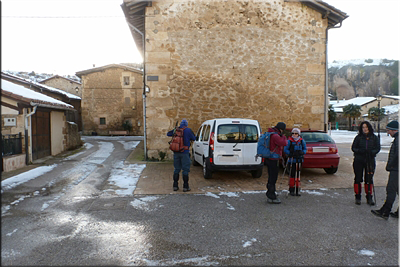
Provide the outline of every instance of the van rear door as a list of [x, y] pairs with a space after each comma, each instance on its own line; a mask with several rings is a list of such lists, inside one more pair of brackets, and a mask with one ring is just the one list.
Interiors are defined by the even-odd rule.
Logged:
[[213, 156], [214, 160], [214, 164], [219, 165], [243, 165], [243, 148], [244, 135], [241, 131], [241, 126], [240, 121], [233, 121], [230, 123], [222, 123], [216, 125], [216, 134], [214, 144], [214, 154]]
[[255, 157], [257, 153], [257, 144], [261, 130], [260, 132], [258, 125], [250, 124], [243, 124], [242, 126], [242, 130], [244, 134], [243, 158], [243, 164], [246, 165], [261, 164], [262, 159], [259, 157]]

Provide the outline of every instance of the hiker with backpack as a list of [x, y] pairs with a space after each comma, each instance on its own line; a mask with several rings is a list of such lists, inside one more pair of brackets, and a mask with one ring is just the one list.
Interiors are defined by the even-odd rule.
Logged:
[[278, 122], [276, 126], [272, 128], [269, 128], [267, 134], [269, 134], [269, 148], [270, 152], [271, 152], [269, 156], [264, 159], [268, 168], [268, 175], [267, 190], [266, 194], [267, 198], [267, 202], [273, 204], [280, 204], [281, 202], [279, 198], [277, 198], [276, 191], [276, 183], [278, 178], [279, 168], [279, 160], [282, 156], [283, 147], [287, 145], [287, 138], [283, 133], [286, 128], [286, 124], [282, 122]]
[[188, 183], [189, 179], [189, 175], [191, 162], [189, 151], [191, 145], [191, 141], [194, 141], [196, 138], [192, 130], [188, 126], [188, 121], [185, 119], [183, 119], [180, 124], [179, 128], [176, 127], [172, 130], [167, 133], [167, 136], [173, 137], [170, 142], [170, 148], [174, 153], [174, 163], [173, 186], [174, 191], [180, 190], [178, 184], [180, 171], [182, 170], [183, 180], [183, 193], [191, 190]]
[[288, 139], [287, 145], [283, 148], [286, 155], [288, 155], [287, 162], [289, 169], [289, 191], [290, 195], [295, 196], [293, 195], [300, 196], [300, 174], [302, 163], [304, 160], [304, 155], [307, 152], [306, 143], [300, 135], [301, 131], [297, 128], [293, 128], [291, 132], [292, 134]]

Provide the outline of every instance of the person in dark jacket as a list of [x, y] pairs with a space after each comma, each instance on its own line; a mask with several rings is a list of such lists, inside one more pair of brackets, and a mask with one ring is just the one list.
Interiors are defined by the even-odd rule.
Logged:
[[376, 164], [375, 159], [376, 155], [380, 150], [380, 141], [378, 137], [373, 133], [373, 129], [371, 124], [367, 121], [363, 121], [359, 127], [358, 135], [354, 139], [352, 145], [352, 150], [354, 153], [353, 168], [355, 176], [354, 181], [355, 204], [360, 205], [361, 203], [361, 199], [363, 176], [364, 178], [364, 186], [366, 195], [367, 203], [370, 205], [375, 205], [372, 194], [373, 190], [373, 174], [375, 170]]
[[[191, 145], [191, 141], [194, 141], [196, 138], [192, 130], [188, 126], [188, 121], [185, 119], [183, 119], [180, 124], [179, 128], [184, 128], [183, 135], [183, 144], [188, 148], [181, 152], [174, 152], [174, 163], [173, 186], [173, 190], [175, 191], [179, 190], [178, 182], [179, 180], [179, 174], [182, 169], [183, 181], [183, 193], [191, 190], [188, 183], [189, 179], [189, 175], [191, 162], [189, 151]], [[167, 133], [167, 136], [174, 136], [175, 128]]]
[[394, 140], [390, 148], [386, 169], [389, 173], [389, 177], [388, 182], [386, 188], [386, 199], [383, 206], [378, 210], [371, 210], [372, 213], [377, 216], [383, 218], [387, 220], [389, 215], [393, 217], [398, 218], [399, 208], [395, 213], [391, 212], [392, 207], [397, 195], [399, 194], [398, 188], [399, 184], [399, 169], [398, 132], [398, 121], [392, 121], [386, 126], [386, 130], [389, 135], [394, 138]]
[[306, 143], [300, 135], [301, 131], [297, 128], [293, 128], [291, 133], [293, 134], [288, 139], [287, 144], [284, 148], [285, 155], [288, 155], [287, 163], [287, 167], [289, 171], [289, 191], [290, 195], [295, 196], [293, 195], [300, 196], [300, 178], [301, 164], [304, 160], [304, 155], [307, 151]]
[[[267, 198], [267, 202], [273, 204], [279, 204], [281, 203], [280, 199], [276, 197], [276, 182], [278, 177], [279, 167], [279, 158], [267, 158], [265, 159], [268, 169], [268, 175], [267, 190], [266, 194]], [[268, 129], [268, 132], [274, 132], [277, 134], [272, 134], [270, 138], [270, 150], [282, 157], [283, 148], [287, 143], [287, 139], [283, 132], [286, 128], [286, 124], [282, 122], [278, 122], [276, 126]]]

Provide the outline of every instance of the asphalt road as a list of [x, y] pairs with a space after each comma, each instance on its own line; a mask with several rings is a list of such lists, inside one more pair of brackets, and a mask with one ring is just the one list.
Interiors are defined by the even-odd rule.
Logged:
[[[313, 190], [304, 190], [301, 197], [288, 196], [285, 191], [279, 191], [283, 204], [275, 205], [266, 203], [265, 191], [258, 191], [239, 193], [224, 193], [148, 195], [117, 196], [107, 193], [110, 188], [107, 179], [116, 164], [128, 156], [120, 142], [111, 141], [115, 149], [107, 155], [99, 155], [101, 146], [107, 146], [107, 141], [90, 140], [91, 147], [72, 160], [54, 159], [60, 166], [42, 177], [2, 193], [2, 211], [1, 244], [2, 266], [41, 265], [107, 265], [122, 266], [137, 265], [141, 266], [176, 265], [209, 266], [301, 265], [362, 266], [399, 266], [398, 241], [398, 219], [390, 218], [386, 221], [371, 214], [371, 207], [364, 202], [359, 206], [354, 205], [354, 194], [352, 188]], [[377, 205], [384, 203], [385, 187], [376, 187]], [[48, 185], [48, 190], [42, 189], [43, 185]], [[8, 204], [9, 209], [3, 213]]]

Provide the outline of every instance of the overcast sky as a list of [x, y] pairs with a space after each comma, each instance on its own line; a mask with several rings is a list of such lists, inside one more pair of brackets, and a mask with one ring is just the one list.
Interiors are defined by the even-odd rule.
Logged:
[[[121, 8], [122, 0], [2, 0], [1, 46], [2, 70], [29, 71], [74, 75], [76, 72], [92, 68], [94, 64], [98, 66], [115, 63], [141, 62], [141, 58], [137, 50]], [[344, 21], [341, 28], [329, 30], [328, 41], [328, 61], [364, 58], [383, 58], [399, 60], [400, 34], [399, 36], [400, 22], [399, 16], [400, 6], [400, 0], [326, 0], [324, 1], [351, 16]]]

